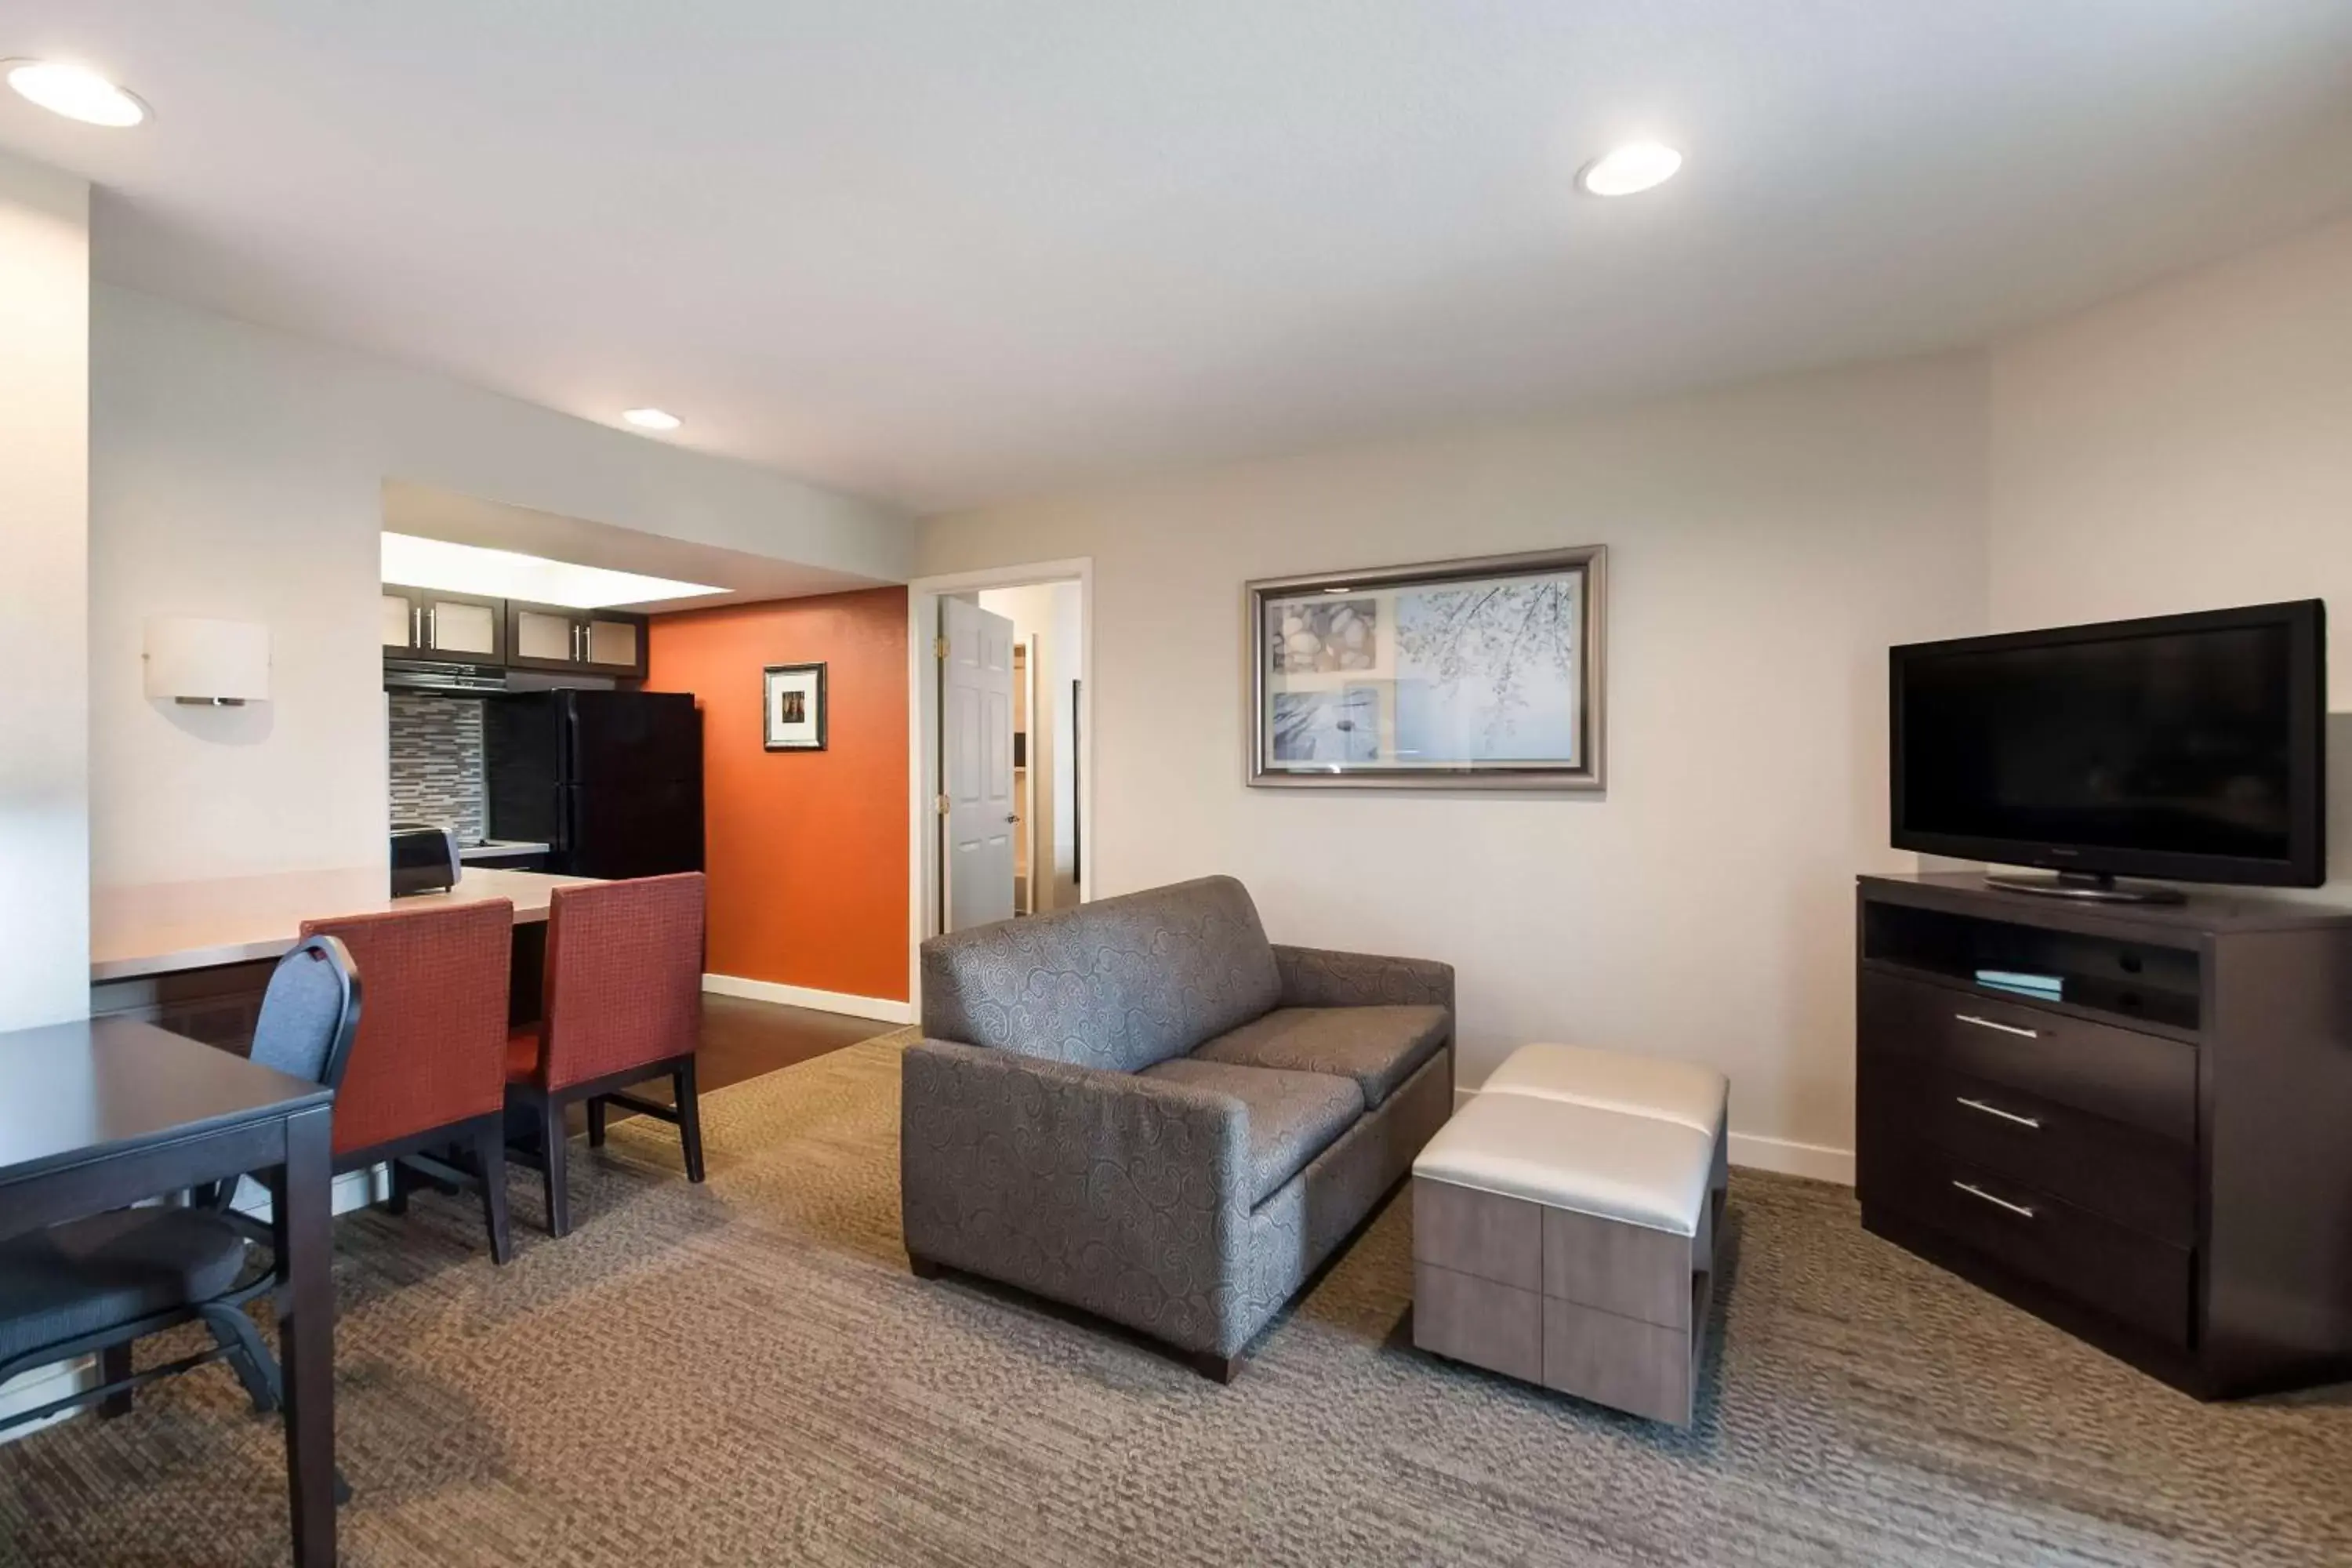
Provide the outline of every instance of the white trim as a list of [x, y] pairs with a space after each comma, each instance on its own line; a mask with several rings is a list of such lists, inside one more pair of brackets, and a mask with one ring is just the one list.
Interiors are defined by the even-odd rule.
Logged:
[[[1048, 689], [1040, 663], [1041, 638], [1034, 631], [1015, 641], [1015, 652], [1021, 656], [1022, 679], [1015, 684], [1015, 700], [1026, 726], [1026, 761], [1019, 768], [1015, 809], [1023, 819], [1021, 834], [1027, 843], [1026, 865], [1019, 855], [1014, 856], [1016, 888], [1025, 892], [1026, 907], [1017, 896], [1014, 904], [1015, 913], [1033, 914], [1038, 910], [1041, 888], [1049, 897], [1053, 884], [1054, 845], [1050, 835], [1041, 836], [1037, 801], [1042, 756], [1040, 739], [1049, 734], [1049, 722], [1040, 707], [1040, 695]], [[1052, 805], [1053, 780], [1045, 781], [1048, 801]]]
[[909, 1002], [845, 994], [719, 973], [705, 973], [701, 989], [713, 994], [798, 1006], [904, 1026], [914, 1021], [914, 1008]]
[[1100, 839], [1095, 811], [1096, 747], [1095, 696], [1098, 686], [1095, 656], [1094, 564], [1091, 557], [1076, 557], [916, 578], [908, 583], [909, 725], [908, 818], [909, 857], [908, 1016], [900, 1022], [911, 1022], [920, 1004], [919, 945], [937, 923], [936, 816], [929, 782], [937, 774], [938, 670], [932, 647], [939, 634], [939, 597], [979, 589], [1020, 587], [1075, 580], [1079, 585], [1082, 681], [1077, 715], [1080, 736], [1078, 815], [1085, 860], [1077, 896], [1088, 902], [1099, 879], [1094, 873]]
[[1855, 1155], [1851, 1150], [1735, 1131], [1728, 1136], [1727, 1157], [1730, 1164], [1851, 1186], [1855, 1182]]
[[[34, 1409], [97, 1385], [95, 1357], [87, 1355], [30, 1368], [0, 1384], [0, 1417]], [[62, 1412], [37, 1422], [22, 1425], [0, 1432], [0, 1446], [84, 1414], [88, 1407], [79, 1410]]]
[[[1731, 1165], [1851, 1186], [1854, 1184], [1854, 1153], [1849, 1150], [1734, 1131], [1728, 1135], [1727, 1155]], [[1454, 1110], [1457, 1114], [1478, 1090], [1456, 1085]]]
[[[331, 1185], [331, 1215], [339, 1216], [387, 1201], [391, 1194], [390, 1166], [386, 1163], [335, 1175]], [[242, 1179], [231, 1207], [265, 1225], [272, 1218], [271, 1200], [267, 1188], [250, 1177]]]

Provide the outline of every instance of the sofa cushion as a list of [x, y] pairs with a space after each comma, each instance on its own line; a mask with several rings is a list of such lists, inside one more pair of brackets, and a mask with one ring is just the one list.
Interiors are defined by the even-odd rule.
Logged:
[[1442, 1006], [1390, 1005], [1367, 1006], [1276, 1009], [1201, 1045], [1192, 1055], [1202, 1061], [1342, 1076], [1356, 1080], [1368, 1108], [1375, 1108], [1449, 1039], [1451, 1013]]
[[1281, 984], [1271, 945], [1246, 890], [1232, 878], [1216, 876], [930, 939], [921, 948], [923, 1030], [926, 1036], [1089, 1067], [1132, 1073], [1179, 1055], [1275, 1007]]
[[1353, 1079], [1312, 1072], [1286, 1071], [1178, 1058], [1149, 1067], [1141, 1076], [1183, 1083], [1232, 1096], [1245, 1105], [1250, 1170], [1248, 1200], [1253, 1208], [1281, 1187], [1365, 1113], [1364, 1095]]

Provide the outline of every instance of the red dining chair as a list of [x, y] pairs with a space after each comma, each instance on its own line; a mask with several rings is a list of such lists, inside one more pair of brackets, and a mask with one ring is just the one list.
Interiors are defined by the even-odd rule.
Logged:
[[[528, 1109], [537, 1121], [550, 1232], [560, 1237], [570, 1230], [564, 1109], [584, 1100], [590, 1144], [602, 1146], [608, 1104], [678, 1126], [688, 1179], [698, 1184], [705, 1178], [694, 1058], [699, 1035], [704, 918], [704, 877], [698, 872], [558, 888], [551, 894], [546, 937], [542, 1017], [511, 1032], [508, 1042], [507, 1090], [509, 1104]], [[675, 1105], [667, 1106], [623, 1092], [630, 1085], [666, 1075], [673, 1079]]]
[[[333, 1110], [333, 1163], [338, 1173], [390, 1162], [393, 1180], [392, 1212], [402, 1213], [415, 1175], [480, 1191], [494, 1261], [503, 1265], [510, 1254], [505, 1182], [504, 1062], [513, 923], [511, 902], [501, 899], [306, 921], [301, 934], [332, 934], [346, 945], [366, 985], [367, 1000]], [[469, 1173], [436, 1156], [456, 1146], [471, 1151], [477, 1168]]]

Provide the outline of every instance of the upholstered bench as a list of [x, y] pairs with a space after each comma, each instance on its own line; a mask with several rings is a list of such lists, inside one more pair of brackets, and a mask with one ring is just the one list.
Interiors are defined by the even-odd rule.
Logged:
[[1688, 1424], [1710, 1302], [1715, 1245], [1726, 1189], [1726, 1079], [1705, 1067], [1555, 1045], [1530, 1045], [1517, 1050], [1423, 1149], [1413, 1163], [1414, 1339], [1419, 1348], [1654, 1419]]

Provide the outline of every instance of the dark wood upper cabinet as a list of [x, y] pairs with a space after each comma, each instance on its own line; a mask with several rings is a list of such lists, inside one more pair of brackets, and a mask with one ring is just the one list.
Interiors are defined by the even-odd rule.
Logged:
[[384, 655], [392, 659], [483, 665], [566, 674], [597, 675], [618, 679], [642, 679], [646, 673], [647, 618], [643, 615], [614, 610], [586, 610], [385, 584], [381, 586], [381, 633]]
[[646, 616], [616, 610], [588, 610], [507, 600], [505, 608], [505, 662], [511, 668], [566, 673], [594, 674], [621, 679], [643, 679], [646, 672]]
[[383, 646], [387, 656], [413, 660], [490, 665], [507, 663], [507, 602], [496, 598], [383, 584], [381, 604]]

